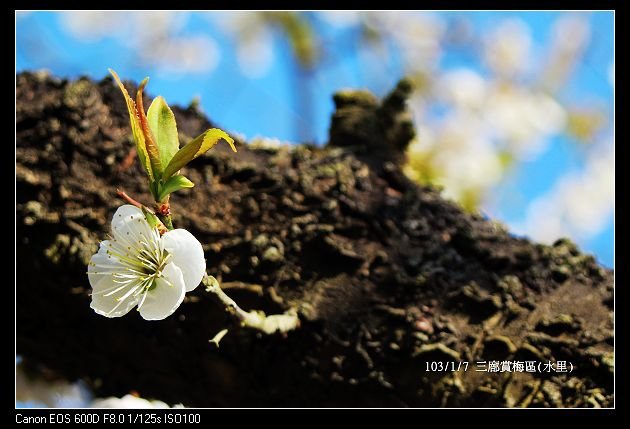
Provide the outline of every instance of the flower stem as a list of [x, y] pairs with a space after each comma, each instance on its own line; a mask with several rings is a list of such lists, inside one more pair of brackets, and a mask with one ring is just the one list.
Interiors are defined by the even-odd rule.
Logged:
[[292, 309], [282, 314], [266, 316], [263, 311], [252, 311], [248, 312], [240, 308], [233, 299], [232, 299], [221, 289], [217, 280], [212, 276], [205, 274], [201, 282], [206, 286], [206, 291], [212, 293], [225, 306], [227, 311], [243, 326], [259, 330], [267, 334], [272, 334], [276, 332], [285, 333], [298, 327], [300, 323], [296, 311]]
[[156, 202], [156, 212], [158, 216], [168, 229], [171, 230], [175, 227], [173, 227], [169, 198], [170, 200], [170, 195], [166, 197], [165, 201], [161, 202]]

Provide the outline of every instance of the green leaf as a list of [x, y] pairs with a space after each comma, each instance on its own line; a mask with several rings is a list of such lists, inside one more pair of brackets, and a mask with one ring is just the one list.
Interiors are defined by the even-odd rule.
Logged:
[[161, 177], [163, 169], [158, 148], [155, 142], [144, 111], [143, 100], [143, 91], [149, 79], [145, 78], [140, 84], [137, 91], [136, 98], [137, 113], [145, 141], [146, 148], [155, 180], [159, 179]]
[[136, 106], [120, 79], [116, 72], [110, 68], [109, 71], [112, 75], [120, 89], [125, 99], [130, 119], [130, 123], [137, 150], [138, 157], [141, 164], [147, 173], [151, 181], [153, 181], [154, 177], [149, 158], [146, 146], [144, 135]]
[[194, 183], [189, 180], [189, 179], [182, 175], [176, 175], [169, 178], [164, 184], [160, 186], [159, 201], [162, 202], [167, 196], [176, 191], [181, 189], [194, 187]]
[[163, 97], [159, 96], [154, 99], [147, 112], [147, 117], [149, 125], [159, 151], [160, 160], [162, 165], [167, 165], [179, 149], [179, 144], [178, 135], [175, 117], [168, 105]]
[[222, 139], [226, 141], [231, 147], [234, 152], [236, 152], [233, 139], [226, 133], [219, 129], [214, 128], [208, 130], [187, 144], [176, 153], [167, 166], [162, 176], [165, 181], [170, 177], [191, 161], [206, 152], [218, 143]]

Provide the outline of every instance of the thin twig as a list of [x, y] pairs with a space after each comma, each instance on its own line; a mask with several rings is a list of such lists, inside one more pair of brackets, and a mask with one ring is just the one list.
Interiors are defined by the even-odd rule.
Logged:
[[227, 295], [221, 288], [217, 280], [213, 276], [204, 275], [202, 282], [206, 287], [206, 291], [215, 295], [218, 299], [242, 326], [259, 330], [267, 334], [271, 334], [277, 332], [285, 333], [299, 327], [300, 322], [296, 311], [292, 309], [282, 314], [266, 316], [263, 311], [252, 311], [248, 312], [240, 308], [236, 302]]
[[131, 197], [125, 192], [118, 188], [116, 190], [118, 196], [129, 203], [141, 209], [142, 209], [143, 205], [142, 204]]

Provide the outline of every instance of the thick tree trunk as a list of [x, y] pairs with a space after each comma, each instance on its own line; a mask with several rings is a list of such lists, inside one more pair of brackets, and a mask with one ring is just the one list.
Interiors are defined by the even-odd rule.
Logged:
[[[233, 328], [217, 348], [207, 341], [230, 322], [224, 310], [200, 287], [188, 297], [174, 315], [161, 322], [145, 322], [135, 311], [120, 319], [107, 319], [91, 311], [86, 263], [108, 231], [112, 213], [121, 203], [114, 194], [118, 186], [145, 203], [151, 202], [138, 162], [131, 162], [128, 118], [121, 95], [110, 79], [94, 83], [86, 79], [64, 81], [42, 74], [21, 73], [17, 77], [17, 351], [32, 372], [86, 382], [100, 395], [122, 395], [135, 390], [145, 397], [192, 406], [520, 406], [572, 407], [611, 406], [613, 399], [613, 274], [565, 239], [547, 247], [511, 235], [497, 222], [463, 212], [457, 205], [441, 198], [437, 190], [412, 183], [400, 173], [401, 153], [414, 133], [403, 103], [409, 88], [403, 83], [381, 103], [367, 92], [338, 93], [328, 147], [293, 146], [276, 149], [240, 145], [237, 155], [220, 145], [191, 164], [185, 173], [197, 186], [173, 197], [174, 223], [192, 232], [203, 243], [210, 272], [243, 308], [279, 312], [293, 306], [300, 311], [301, 328], [286, 335], [264, 336], [252, 330]], [[500, 372], [483, 372], [477, 362], [549, 362], [572, 363], [572, 372]], [[174, 110], [184, 142], [211, 126], [209, 121], [193, 107]], [[455, 371], [427, 372], [427, 362], [455, 362]]]

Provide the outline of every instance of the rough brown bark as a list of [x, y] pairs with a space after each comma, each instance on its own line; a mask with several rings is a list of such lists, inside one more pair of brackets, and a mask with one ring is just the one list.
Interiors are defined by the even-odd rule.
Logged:
[[[414, 133], [403, 102], [408, 89], [403, 83], [382, 103], [363, 91], [337, 94], [329, 146], [320, 148], [303, 145], [275, 150], [240, 146], [236, 155], [221, 145], [191, 164], [185, 173], [198, 185], [191, 191], [178, 193], [172, 200], [175, 226], [189, 229], [203, 244], [210, 272], [243, 307], [278, 312], [292, 306], [299, 309], [302, 327], [287, 335], [263, 336], [251, 330], [232, 329], [217, 349], [207, 341], [229, 322], [223, 310], [200, 288], [188, 296], [175, 315], [161, 322], [144, 322], [135, 311], [118, 320], [97, 316], [90, 308], [86, 264], [109, 229], [109, 220], [120, 202], [114, 195], [117, 186], [144, 202], [150, 202], [138, 162], [121, 169], [131, 150], [128, 119], [121, 95], [108, 78], [101, 82], [60, 80], [43, 74], [24, 73], [17, 75], [17, 351], [33, 372], [87, 382], [99, 395], [122, 395], [134, 390], [146, 397], [193, 406], [519, 406], [572, 407], [611, 406], [613, 398], [612, 323], [613, 274], [565, 239], [547, 247], [510, 235], [500, 223], [463, 212], [457, 205], [441, 198], [437, 190], [412, 183], [400, 173], [401, 152]], [[576, 368], [569, 374], [489, 373], [475, 371], [476, 360], [550, 360], [569, 360]], [[174, 109], [184, 141], [211, 126], [207, 119], [193, 107]], [[426, 372], [426, 361], [470, 361], [467, 372]]]

